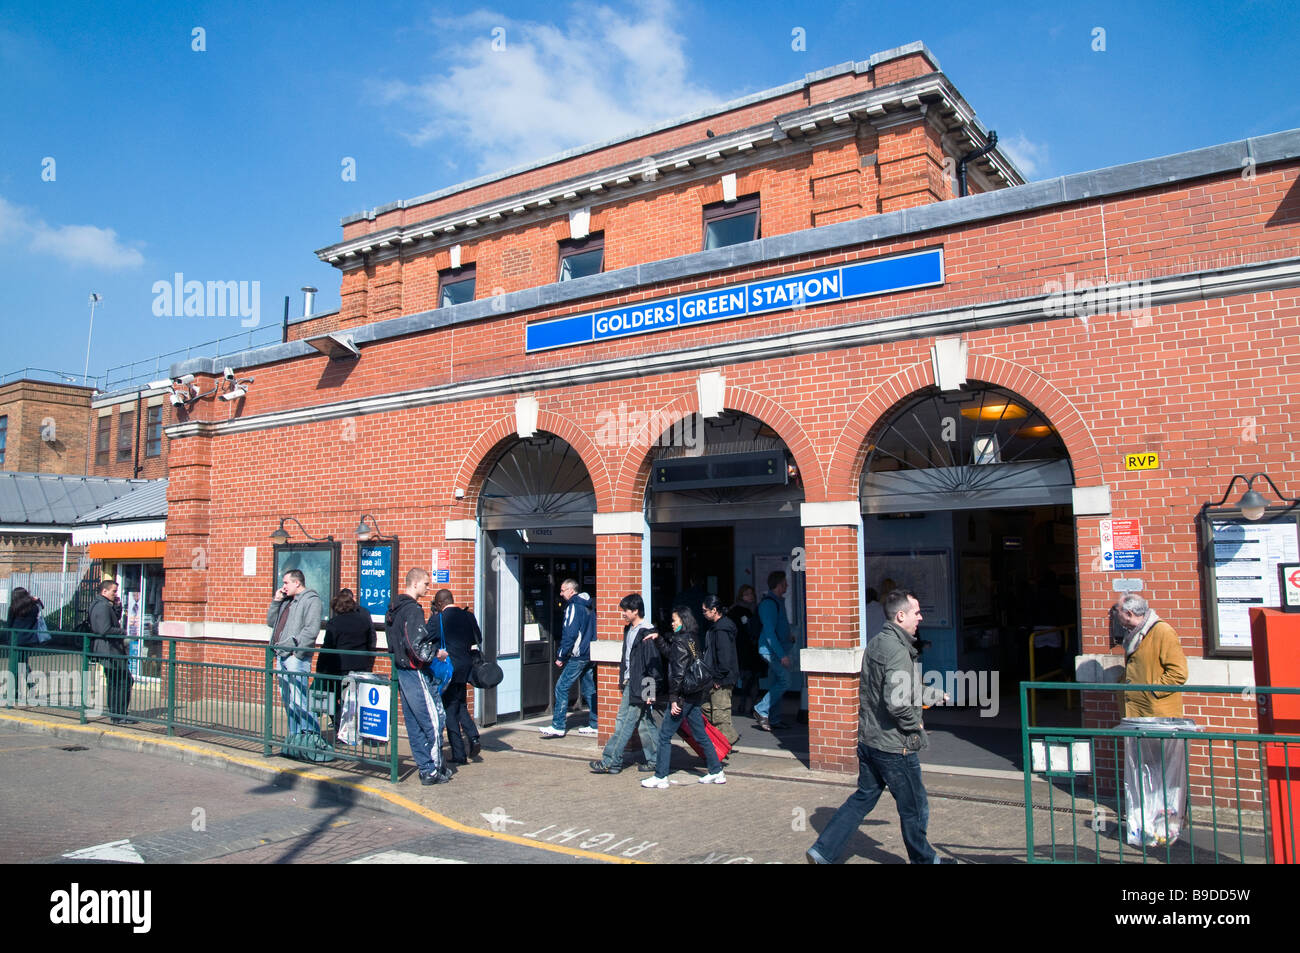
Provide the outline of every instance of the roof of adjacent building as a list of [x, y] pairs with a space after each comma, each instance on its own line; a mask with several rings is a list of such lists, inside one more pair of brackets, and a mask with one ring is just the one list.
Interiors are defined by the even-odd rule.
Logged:
[[[119, 502], [125, 512], [135, 512], [137, 506], [141, 508], [141, 515], [113, 517], [117, 519], [136, 519], [159, 518], [145, 515], [143, 511], [156, 512], [157, 485], [161, 483], [162, 513], [165, 517], [166, 480], [138, 480], [102, 477], [13, 472], [0, 473], [0, 526], [69, 527], [83, 518]], [[125, 498], [145, 489], [150, 492], [138, 500], [132, 500], [129, 508]], [[109, 521], [104, 517], [97, 522]]]
[[167, 513], [167, 478], [143, 481], [131, 481], [134, 485], [128, 493], [77, 517], [76, 524], [98, 524], [150, 520], [165, 520]]

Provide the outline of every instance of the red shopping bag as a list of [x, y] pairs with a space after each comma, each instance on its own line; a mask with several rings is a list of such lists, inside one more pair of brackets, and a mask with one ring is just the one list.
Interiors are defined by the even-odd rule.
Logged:
[[[732, 747], [723, 734], [706, 717], [700, 714], [705, 726], [707, 736], [714, 746], [719, 762], [729, 756]], [[684, 738], [700, 758], [704, 758], [704, 754], [700, 745], [693, 736], [686, 721], [683, 721], [680, 729]]]

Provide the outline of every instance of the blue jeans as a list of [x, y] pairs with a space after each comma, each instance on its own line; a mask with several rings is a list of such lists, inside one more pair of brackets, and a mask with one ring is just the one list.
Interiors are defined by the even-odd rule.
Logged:
[[280, 686], [283, 705], [288, 719], [287, 734], [292, 735], [301, 732], [319, 733], [319, 721], [309, 710], [308, 695], [308, 683], [311, 667], [311, 660], [299, 660], [294, 653], [283, 657], [277, 655], [276, 664], [281, 673], [277, 676]]
[[593, 728], [597, 727], [596, 706], [595, 665], [589, 660], [570, 658], [565, 663], [555, 686], [552, 728], [556, 731], [565, 731], [569, 691], [574, 681], [580, 679], [579, 690], [589, 709], [589, 725]]
[[602, 761], [608, 767], [622, 767], [624, 752], [635, 729], [638, 733], [648, 762], [656, 762], [658, 743], [657, 738], [660, 728], [659, 718], [653, 707], [642, 703], [639, 696], [633, 696], [634, 688], [630, 682], [624, 688], [612, 736], [602, 751]]
[[753, 710], [755, 714], [779, 722], [781, 718], [781, 705], [783, 696], [790, 679], [790, 672], [781, 663], [780, 657], [770, 658], [764, 655], [769, 664], [768, 673], [769, 685], [767, 692], [754, 706]]
[[926, 839], [929, 811], [918, 755], [888, 752], [858, 744], [858, 755], [860, 763], [858, 788], [838, 810], [813, 847], [826, 860], [833, 863], [841, 852], [845, 843], [875, 806], [886, 787], [895, 799], [900, 819], [903, 839], [911, 862], [928, 864], [936, 862], [936, 852]]
[[672, 747], [671, 740], [684, 719], [689, 726], [692, 734], [703, 750], [709, 774], [717, 774], [723, 769], [714, 747], [706, 732], [701, 706], [681, 701], [681, 715], [672, 716], [671, 705], [664, 716], [659, 735], [655, 776], [663, 780], [669, 775]]
[[411, 754], [421, 775], [428, 776], [442, 769], [443, 763], [441, 748], [443, 724], [445, 716], [437, 686], [426, 670], [400, 669], [396, 670], [405, 718], [405, 722]]

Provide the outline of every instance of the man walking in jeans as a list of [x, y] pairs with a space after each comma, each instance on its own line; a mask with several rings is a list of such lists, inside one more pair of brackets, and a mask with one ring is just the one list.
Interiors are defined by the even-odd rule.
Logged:
[[870, 640], [864, 652], [859, 690], [860, 704], [858, 757], [860, 762], [858, 788], [835, 814], [814, 845], [805, 853], [810, 864], [834, 863], [848, 839], [874, 807], [886, 787], [895, 799], [907, 853], [912, 863], [939, 863], [938, 855], [927, 840], [928, 802], [922, 779], [918, 752], [929, 745], [922, 722], [915, 665], [918, 656], [916, 633], [922, 618], [918, 600], [911, 591], [895, 590], [886, 595], [883, 605], [886, 621], [881, 631]]
[[654, 706], [657, 699], [667, 697], [661, 657], [656, 642], [658, 637], [655, 630], [644, 618], [644, 602], [639, 592], [625, 595], [619, 604], [625, 623], [624, 647], [619, 672], [621, 700], [612, 735], [603, 750], [601, 759], [589, 762], [592, 773], [617, 775], [622, 770], [624, 753], [634, 731], [638, 732], [646, 759], [642, 771], [652, 771], [657, 757], [659, 718]]
[[567, 603], [563, 619], [560, 645], [555, 665], [562, 669], [555, 686], [552, 724], [539, 730], [543, 738], [557, 738], [565, 735], [569, 691], [574, 681], [579, 681], [579, 690], [588, 707], [588, 725], [578, 729], [578, 734], [597, 735], [595, 665], [590, 660], [590, 643], [595, 638], [596, 620], [588, 593], [578, 593], [578, 583], [573, 579], [566, 579], [561, 584], [560, 593]]

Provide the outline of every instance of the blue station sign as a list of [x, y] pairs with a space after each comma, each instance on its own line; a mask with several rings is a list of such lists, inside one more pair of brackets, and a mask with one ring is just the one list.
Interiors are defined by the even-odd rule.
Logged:
[[614, 308], [532, 323], [526, 327], [526, 353], [535, 352], [716, 321], [794, 309], [823, 303], [942, 285], [944, 281], [943, 248], [939, 248], [711, 289], [668, 298], [654, 299]]

